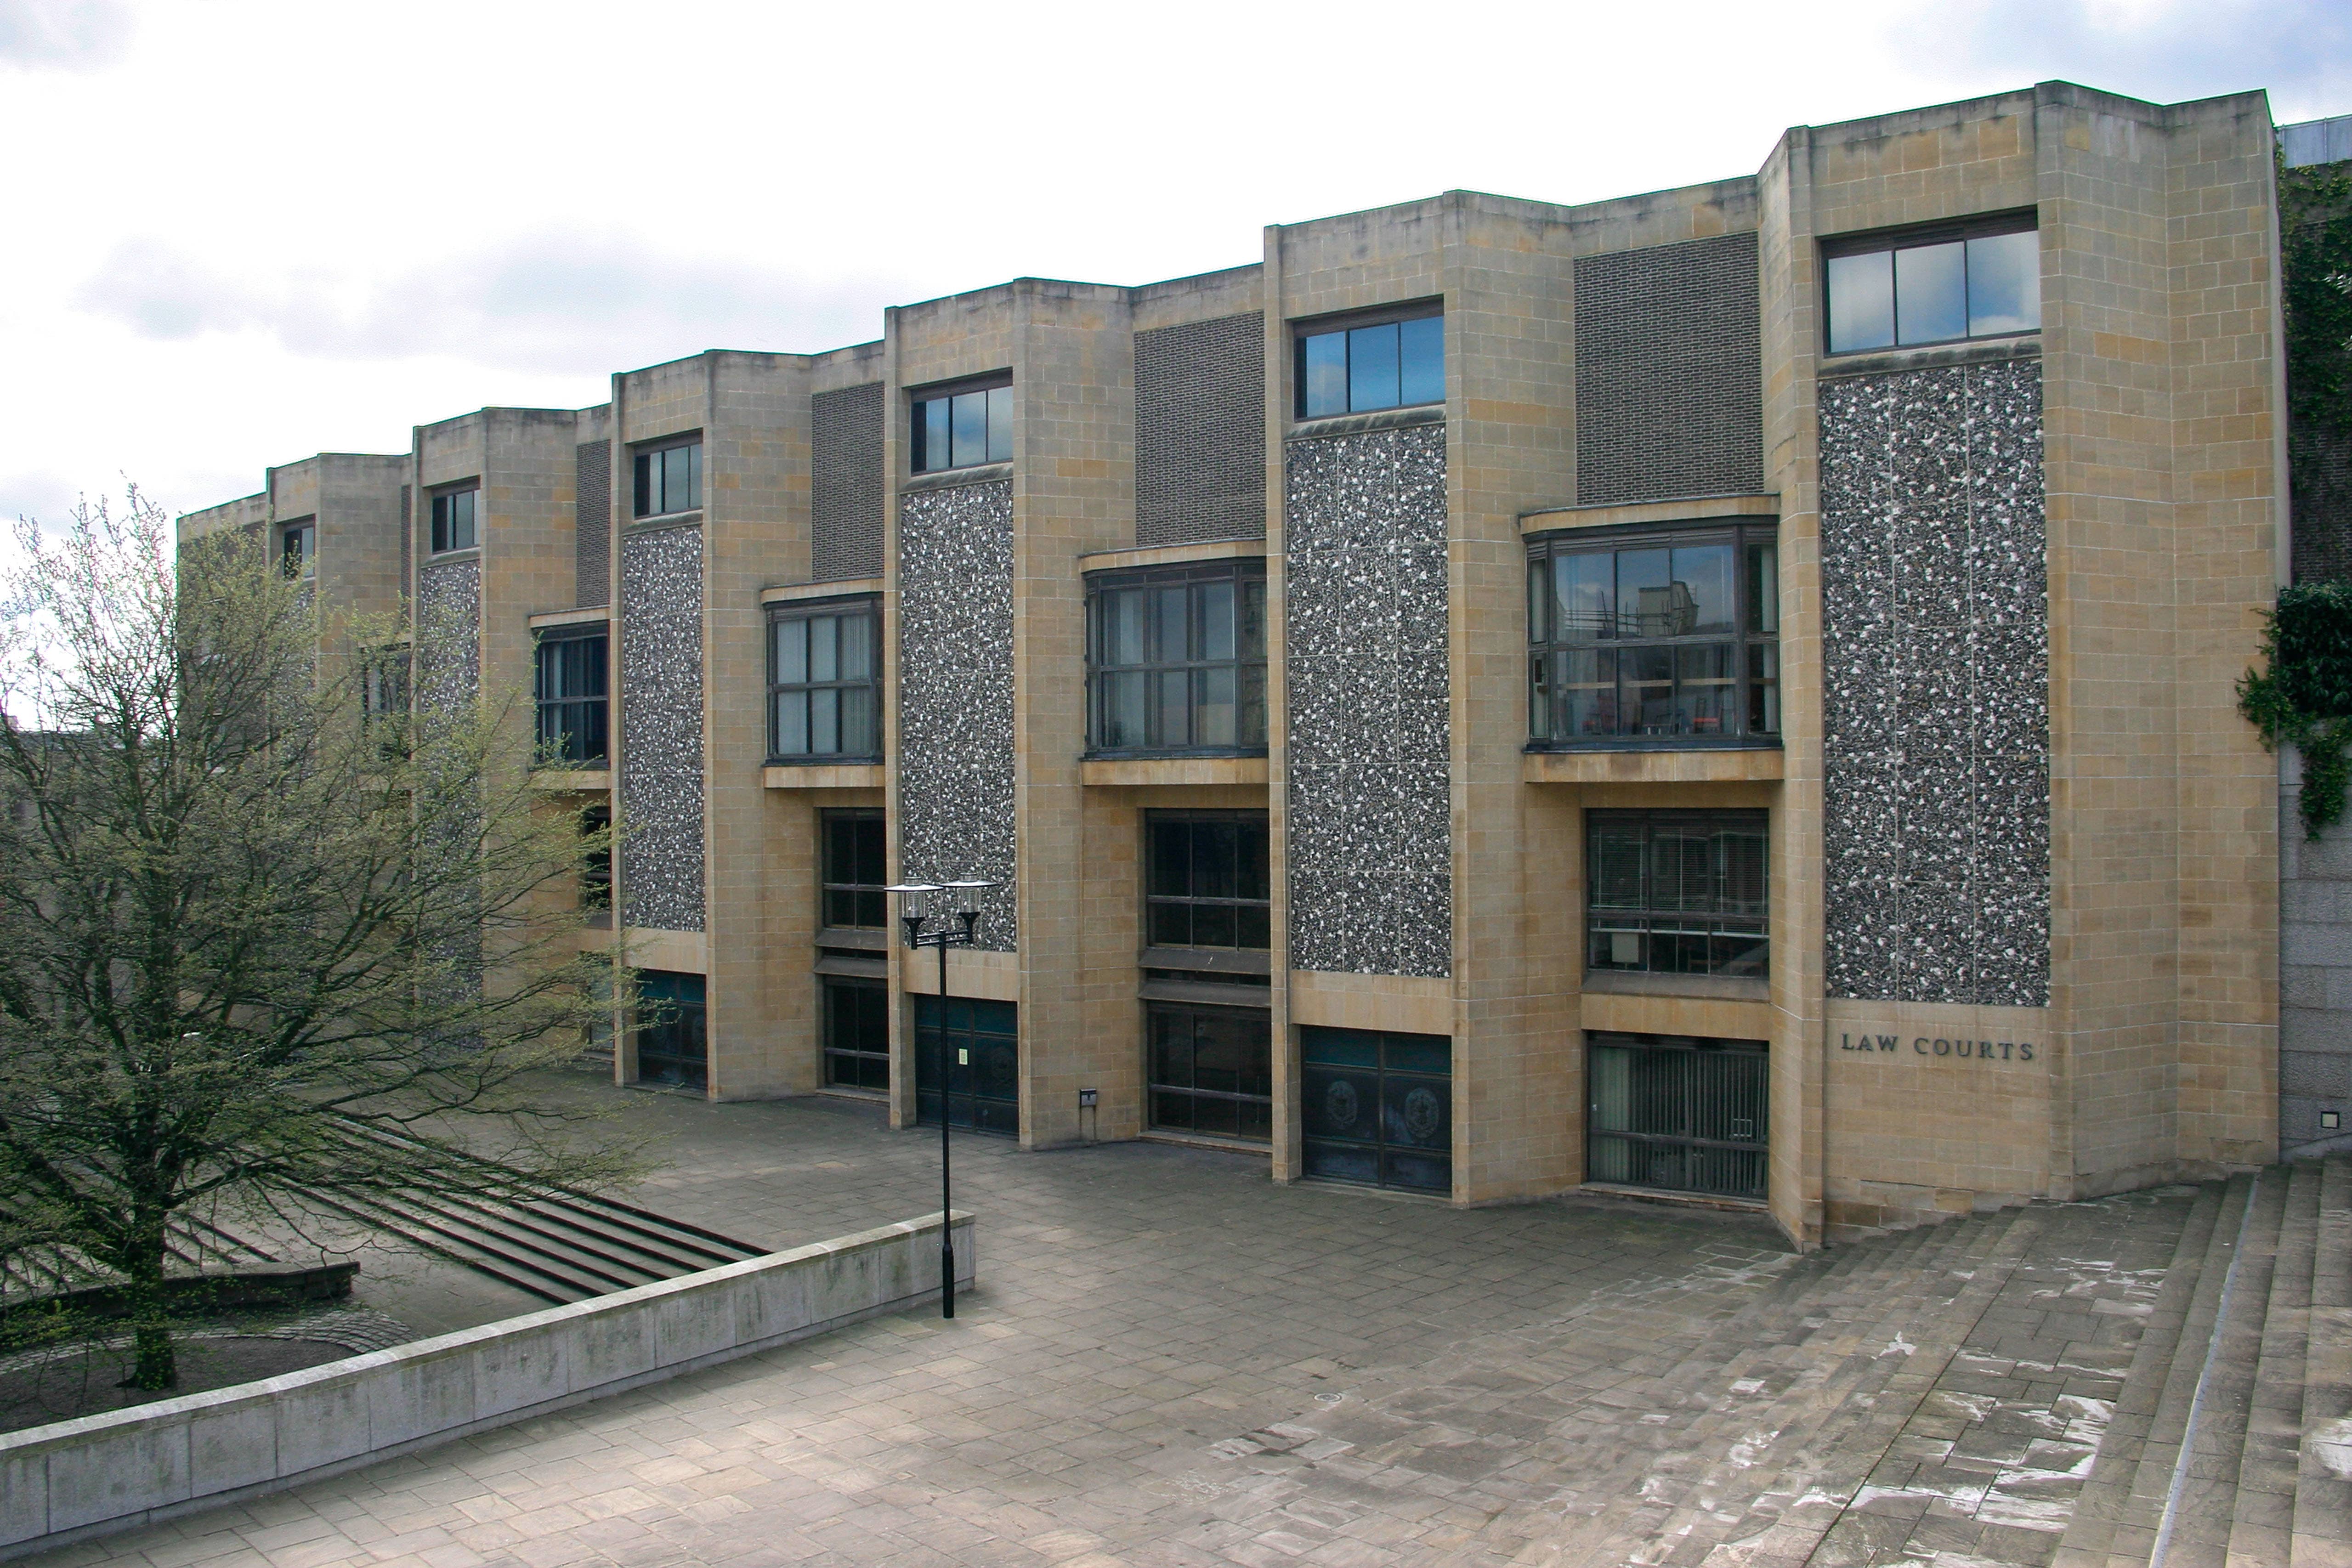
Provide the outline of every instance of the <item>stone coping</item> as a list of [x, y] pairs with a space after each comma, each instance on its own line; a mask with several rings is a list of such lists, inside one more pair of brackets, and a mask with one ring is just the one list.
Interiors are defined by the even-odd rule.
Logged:
[[[14, 1557], [308, 1481], [936, 1300], [940, 1215], [935, 1214], [244, 1385], [0, 1435], [0, 1558]], [[961, 1210], [951, 1216], [960, 1291], [977, 1280], [972, 1216]]]

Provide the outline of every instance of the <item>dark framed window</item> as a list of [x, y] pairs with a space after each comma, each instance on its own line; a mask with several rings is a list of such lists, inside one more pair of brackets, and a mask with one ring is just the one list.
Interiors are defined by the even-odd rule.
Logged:
[[310, 579], [315, 575], [316, 526], [314, 521], [306, 521], [284, 527], [281, 532], [281, 564], [286, 576], [295, 579]]
[[702, 444], [698, 436], [635, 451], [634, 456], [633, 517], [662, 517], [700, 509]]
[[1295, 337], [1296, 411], [1301, 419], [1438, 403], [1444, 401], [1444, 338], [1443, 315], [1436, 307], [1420, 307], [1396, 317], [1357, 324], [1300, 328]]
[[542, 765], [601, 766], [608, 755], [607, 635], [601, 622], [590, 630], [554, 629], [541, 632], [535, 651], [534, 695], [536, 699], [538, 758]]
[[1867, 236], [1823, 243], [1828, 351], [1832, 354], [1960, 341], [2038, 331], [2041, 326], [2040, 250], [2032, 214], [2016, 214], [1964, 225], [1946, 225], [1895, 236]]
[[1314, 1177], [1444, 1193], [1451, 1188], [1451, 1040], [1442, 1036], [1301, 1026], [1301, 1095], [1305, 1171]]
[[430, 549], [433, 554], [476, 548], [478, 543], [478, 486], [469, 486], [440, 493], [432, 497]]
[[1712, 975], [1764, 978], [1769, 964], [1769, 818], [1764, 810], [1612, 810], [1586, 811], [1587, 969], [1597, 972]]
[[1773, 742], [1780, 728], [1776, 535], [1770, 524], [1736, 524], [1680, 528], [1553, 534], [1529, 545], [1530, 744], [1538, 749], [1657, 743]]
[[823, 811], [820, 820], [823, 848], [821, 925], [827, 927], [884, 928], [887, 925], [886, 832], [884, 812], [874, 810], [834, 810]]
[[829, 1086], [866, 1091], [886, 1091], [889, 1088], [888, 1014], [887, 984], [878, 980], [826, 977], [823, 983], [825, 1082]]
[[1267, 818], [1264, 811], [1152, 811], [1146, 816], [1146, 865], [1147, 946], [1266, 950], [1270, 946], [1270, 918]]
[[951, 1125], [1007, 1135], [1018, 1135], [1019, 1095], [1016, 1003], [923, 995], [912, 998], [915, 1010], [915, 1056], [919, 1124], [939, 1125], [941, 1109], [940, 1072], [942, 1038], [947, 1051], [947, 1111]]
[[919, 475], [1013, 460], [1013, 388], [1008, 381], [997, 385], [950, 391], [920, 396], [912, 402], [910, 426], [911, 470]]
[[613, 848], [610, 837], [614, 814], [608, 803], [586, 807], [580, 814], [579, 823], [583, 842], [580, 889], [580, 908], [592, 913], [611, 911], [613, 904]]
[[389, 760], [404, 754], [404, 732], [410, 715], [411, 650], [404, 645], [373, 650], [365, 654], [359, 669], [362, 723], [377, 736], [381, 754]]
[[1596, 1033], [1588, 1034], [1587, 1179], [1761, 1200], [1768, 1196], [1769, 1057], [1765, 1041]]
[[1270, 1139], [1272, 1092], [1270, 1015], [1260, 1009], [1147, 1003], [1149, 1116], [1152, 1128], [1263, 1142]]
[[790, 603], [772, 609], [769, 628], [770, 756], [776, 761], [877, 759], [881, 753], [880, 612], [878, 598], [866, 597]]
[[1097, 753], [1255, 754], [1265, 750], [1265, 583], [1263, 559], [1243, 559], [1093, 574], [1087, 580], [1089, 619], [1089, 744]]
[[708, 1057], [705, 977], [696, 974], [646, 970], [638, 972], [636, 1019], [637, 1082], [701, 1089], [707, 1086]]

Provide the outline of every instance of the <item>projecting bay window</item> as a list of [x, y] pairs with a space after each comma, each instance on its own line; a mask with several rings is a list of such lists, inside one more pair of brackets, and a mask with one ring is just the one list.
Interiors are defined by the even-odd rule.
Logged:
[[698, 435], [635, 451], [634, 460], [632, 517], [639, 519], [697, 511], [701, 507], [702, 445]]
[[1586, 813], [1587, 971], [1600, 972], [1718, 976], [1761, 980], [1767, 977], [1769, 956], [1768, 813], [1761, 810], [1591, 810]]
[[1530, 750], [1560, 750], [1593, 747], [1777, 744], [1780, 726], [1776, 542], [1771, 525], [1729, 525], [1685, 530], [1558, 534], [1536, 540], [1529, 550]]
[[2041, 324], [2040, 248], [2032, 214], [2025, 214], [1915, 231], [1895, 237], [1883, 235], [1826, 241], [1823, 247], [1829, 351], [1833, 354], [1957, 342], [2039, 331]]
[[912, 403], [909, 433], [912, 472], [923, 474], [1011, 461], [1013, 455], [1013, 390], [1008, 379], [996, 384], [951, 390], [918, 397]]
[[535, 652], [535, 687], [538, 758], [541, 766], [577, 768], [604, 767], [608, 754], [607, 638], [601, 622], [577, 632], [567, 629], [541, 632]]
[[1349, 320], [1345, 325], [1302, 327], [1296, 331], [1294, 373], [1297, 417], [1306, 419], [1441, 403], [1444, 401], [1444, 329], [1439, 306], [1426, 303]]
[[770, 760], [774, 763], [874, 762], [881, 758], [879, 600], [866, 596], [790, 603], [772, 610], [769, 630]]
[[1088, 578], [1090, 750], [1097, 755], [1256, 755], [1265, 751], [1265, 569], [1262, 560], [1249, 559], [1097, 574]]

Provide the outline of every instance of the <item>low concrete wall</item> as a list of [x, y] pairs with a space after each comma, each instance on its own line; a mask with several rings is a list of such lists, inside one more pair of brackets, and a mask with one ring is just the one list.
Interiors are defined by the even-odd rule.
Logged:
[[[937, 1300], [940, 1217], [935, 1215], [246, 1385], [0, 1436], [0, 1559], [312, 1480], [323, 1476]], [[971, 1216], [952, 1215], [960, 1291], [977, 1279]]]

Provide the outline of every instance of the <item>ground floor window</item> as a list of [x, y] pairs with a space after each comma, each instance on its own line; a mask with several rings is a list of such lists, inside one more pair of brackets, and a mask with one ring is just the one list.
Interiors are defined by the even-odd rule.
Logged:
[[1768, 1058], [1764, 1041], [1595, 1033], [1588, 1034], [1588, 1179], [1759, 1200], [1767, 1197]]
[[1154, 1002], [1147, 1006], [1150, 1124], [1153, 1128], [1262, 1141], [1270, 1140], [1272, 1097], [1270, 1015], [1250, 1009], [1187, 1006]]
[[1006, 1002], [919, 995], [914, 998], [916, 1023], [915, 1051], [919, 1124], [939, 1125], [941, 1105], [940, 1057], [943, 1032], [948, 1054], [946, 1092], [949, 1124], [1009, 1135], [1018, 1134], [1019, 1098], [1016, 1005]]
[[1444, 1036], [1306, 1027], [1300, 1029], [1305, 1169], [1308, 1176], [1420, 1190], [1450, 1192], [1452, 1133], [1451, 1040]]
[[889, 1085], [887, 990], [884, 981], [828, 977], [823, 983], [825, 1082], [827, 1086], [886, 1092]]
[[699, 1089], [707, 1086], [708, 1061], [705, 977], [699, 975], [645, 970], [638, 976], [637, 1037], [637, 1080], [642, 1082], [677, 1085]]

